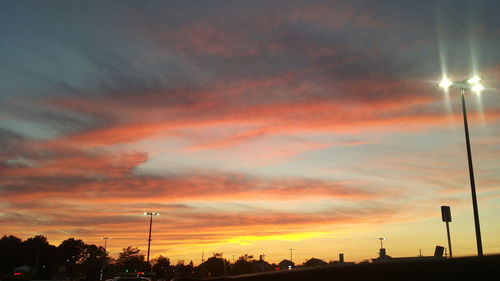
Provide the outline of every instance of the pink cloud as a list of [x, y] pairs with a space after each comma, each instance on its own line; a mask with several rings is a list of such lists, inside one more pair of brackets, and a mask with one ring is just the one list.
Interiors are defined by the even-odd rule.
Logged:
[[386, 22], [376, 19], [373, 15], [370, 10], [362, 9], [357, 9], [345, 5], [339, 2], [326, 4], [324, 3], [300, 6], [295, 7], [290, 14], [290, 19], [293, 21], [301, 20], [318, 23], [326, 27], [331, 28], [334, 30], [342, 30], [348, 28], [358, 28], [362, 27], [367, 28], [385, 29], [389, 26]]

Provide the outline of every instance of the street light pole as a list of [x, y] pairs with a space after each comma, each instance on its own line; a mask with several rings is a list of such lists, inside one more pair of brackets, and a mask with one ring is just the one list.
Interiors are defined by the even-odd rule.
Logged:
[[[105, 256], [107, 253], [107, 243], [106, 243], [109, 238], [110, 240], [110, 237], [102, 237], [103, 238], [100, 238], [104, 240], [104, 244]], [[103, 267], [105, 266], [101, 266], [100, 275], [100, 279], [98, 280], [102, 281], [103, 277]]]
[[149, 231], [148, 244], [147, 259], [147, 263], [149, 263], [150, 249], [151, 238], [152, 226], [152, 214], [150, 214], [150, 220]]
[[445, 78], [441, 81], [439, 85], [445, 89], [448, 89], [448, 87], [452, 87], [460, 89], [462, 108], [463, 114], [466, 143], [468, 163], [471, 191], [475, 228], [478, 257], [483, 255], [482, 244], [477, 201], [476, 191], [473, 168], [472, 156], [470, 143], [468, 126], [465, 102], [465, 90], [473, 91], [479, 93], [485, 88], [478, 83], [482, 78], [476, 76], [467, 80], [455, 82], [453, 82]]
[[146, 277], [149, 272], [149, 267], [150, 267], [149, 263], [150, 251], [151, 238], [152, 228], [152, 217], [158, 215], [159, 215], [159, 213], [151, 212], [145, 212], [144, 215], [146, 215], [150, 216], [149, 232], [148, 243], [147, 260], [147, 266]]
[[464, 95], [465, 97], [465, 89], [462, 87], [460, 90], [462, 106], [464, 123], [465, 135], [467, 152], [469, 173], [470, 180], [473, 209], [475, 226], [476, 238], [477, 247], [478, 255], [481, 256], [483, 255], [482, 242], [481, 235], [479, 218], [476, 191], [474, 175], [471, 148], [470, 143], [468, 126], [465, 101]]
[[105, 240], [104, 241], [104, 247], [105, 253], [107, 250], [107, 243], [106, 243], [108, 239], [112, 239], [109, 237], [102, 237], [101, 239]]
[[386, 239], [382, 237], [378, 238], [379, 241], [380, 239], [380, 246], [381, 244], [380, 248], [383, 249], [383, 241]]

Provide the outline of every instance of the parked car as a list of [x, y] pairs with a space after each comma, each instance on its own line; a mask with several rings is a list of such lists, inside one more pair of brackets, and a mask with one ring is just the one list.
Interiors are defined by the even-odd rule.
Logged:
[[150, 279], [143, 277], [116, 277], [111, 280], [118, 281], [151, 281]]

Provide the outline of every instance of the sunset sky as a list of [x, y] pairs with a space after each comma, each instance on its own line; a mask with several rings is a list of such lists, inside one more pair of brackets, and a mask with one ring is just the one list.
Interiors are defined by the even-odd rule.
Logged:
[[481, 95], [466, 95], [484, 249], [485, 254], [500, 253], [500, 16], [500, 6], [496, 0], [486, 1], [188, 1], [2, 1], [0, 5], [0, 235], [15, 235], [23, 239], [42, 233], [55, 245], [72, 236], [93, 244], [104, 245], [100, 237], [109, 236], [108, 249], [115, 258], [124, 246], [138, 246], [146, 254], [149, 220], [142, 212], [151, 211], [162, 214], [153, 220], [152, 258], [161, 255], [200, 264], [202, 250], [206, 257], [221, 251], [227, 259], [245, 254], [266, 254], [267, 261], [276, 262], [289, 257], [290, 247], [297, 264], [312, 257], [335, 261], [342, 252], [348, 262], [377, 257], [380, 237], [386, 237], [387, 254], [397, 257], [433, 254], [435, 245], [447, 246], [445, 225], [441, 220], [440, 205], [451, 205], [453, 220], [451, 229], [454, 256], [475, 255], [476, 247], [460, 97], [456, 91], [444, 92], [436, 84], [444, 76], [457, 80], [480, 74], [486, 88]]

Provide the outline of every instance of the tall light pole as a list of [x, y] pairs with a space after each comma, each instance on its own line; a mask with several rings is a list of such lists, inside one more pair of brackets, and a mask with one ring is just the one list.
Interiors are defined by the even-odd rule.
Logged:
[[464, 123], [465, 135], [467, 152], [469, 173], [470, 180], [472, 201], [473, 207], [475, 227], [477, 247], [478, 256], [482, 256], [483, 254], [479, 219], [478, 208], [475, 184], [473, 168], [472, 155], [470, 144], [469, 134], [466, 110], [465, 101], [465, 91], [471, 91], [479, 93], [485, 88], [478, 83], [482, 79], [477, 76], [471, 78], [466, 80], [453, 82], [446, 78], [443, 79], [438, 85], [445, 89], [452, 88], [456, 88], [460, 90]]
[[160, 215], [159, 213], [153, 212], [144, 212], [144, 215], [150, 216], [149, 234], [148, 241], [147, 261], [147, 273], [149, 273], [149, 266], [150, 248], [151, 241], [152, 223], [152, 217]]

